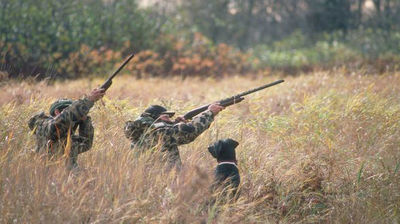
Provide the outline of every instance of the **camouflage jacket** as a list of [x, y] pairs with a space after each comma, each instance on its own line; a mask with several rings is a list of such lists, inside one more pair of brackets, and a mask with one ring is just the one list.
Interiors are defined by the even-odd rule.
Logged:
[[[172, 165], [181, 165], [181, 161], [179, 153], [178, 146], [189, 143], [193, 141], [210, 126], [214, 118], [213, 113], [208, 110], [193, 118], [189, 123], [168, 124], [163, 122], [152, 123], [155, 121], [148, 117], [144, 118], [140, 117], [138, 120], [126, 122], [125, 130], [125, 134], [132, 142], [132, 147], [140, 153], [146, 150], [157, 150], [167, 153], [162, 153], [162, 159]], [[148, 126], [145, 128], [142, 126]]]
[[[36, 138], [36, 152], [45, 152], [50, 155], [48, 156], [63, 155], [67, 145], [68, 136], [70, 136], [70, 152], [69, 156], [75, 160], [78, 154], [87, 151], [91, 148], [93, 141], [93, 135], [94, 131], [90, 117], [88, 117], [84, 120], [87, 114], [94, 103], [86, 98], [75, 101], [68, 107], [63, 110], [59, 115], [55, 117], [47, 116], [42, 112], [32, 117], [29, 121], [29, 127], [33, 132]], [[74, 135], [74, 130], [79, 124], [79, 135]]]

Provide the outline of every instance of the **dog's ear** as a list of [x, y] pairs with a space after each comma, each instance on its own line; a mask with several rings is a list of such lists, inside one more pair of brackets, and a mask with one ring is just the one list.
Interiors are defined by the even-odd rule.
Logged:
[[208, 150], [214, 158], [218, 159], [220, 153], [222, 149], [223, 142], [220, 140], [214, 143], [214, 144], [209, 146], [208, 149]]
[[239, 145], [239, 142], [236, 141], [230, 138], [224, 140], [224, 145], [225, 143], [226, 147], [234, 149]]

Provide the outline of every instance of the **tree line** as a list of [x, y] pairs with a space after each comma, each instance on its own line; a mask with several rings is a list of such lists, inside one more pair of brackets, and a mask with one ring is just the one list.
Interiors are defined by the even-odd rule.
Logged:
[[[220, 44], [225, 44], [247, 55], [252, 54], [247, 61], [255, 59], [267, 65], [277, 65], [309, 63], [326, 52], [308, 52], [312, 49], [318, 50], [317, 44], [327, 45], [325, 51], [335, 56], [330, 56], [325, 60], [336, 59], [338, 50], [337, 43], [348, 43], [345, 48], [351, 45], [356, 55], [370, 55], [378, 52], [399, 54], [400, 38], [399, 34], [400, 18], [400, 0], [201, 0], [181, 1], [177, 0], [165, 1], [157, 0], [144, 2], [133, 0], [66, 0], [62, 1], [44, 0], [0, 0], [0, 69], [8, 72], [10, 76], [30, 76], [56, 74], [63, 77], [76, 77], [81, 75], [82, 69], [70, 69], [85, 65], [76, 65], [74, 59], [85, 57], [94, 50], [100, 54], [110, 50], [126, 55], [131, 48], [138, 52], [151, 51], [166, 64], [183, 60], [177, 58], [176, 52], [181, 48], [177, 45], [184, 44], [185, 54], [178, 57], [185, 57], [189, 54], [198, 54], [202, 59], [213, 60], [218, 57], [217, 49]], [[174, 66], [165, 64], [160, 72], [167, 73]], [[256, 69], [261, 63], [248, 62]], [[290, 52], [296, 49], [299, 56], [294, 57]], [[199, 35], [203, 36], [205, 41], [199, 42]], [[287, 50], [287, 55], [280, 55]]]

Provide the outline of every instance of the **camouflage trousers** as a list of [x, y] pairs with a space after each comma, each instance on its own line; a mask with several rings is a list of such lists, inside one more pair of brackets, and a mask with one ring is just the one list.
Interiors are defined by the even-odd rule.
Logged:
[[138, 158], [144, 154], [149, 153], [151, 154], [151, 159], [156, 159], [164, 164], [166, 170], [170, 170], [174, 168], [178, 170], [180, 170], [182, 166], [182, 163], [179, 152], [177, 148], [167, 151], [168, 150], [163, 150], [155, 149], [156, 147], [150, 148], [152, 147], [139, 146], [132, 144], [131, 143], [131, 148], [133, 151], [135, 158]]

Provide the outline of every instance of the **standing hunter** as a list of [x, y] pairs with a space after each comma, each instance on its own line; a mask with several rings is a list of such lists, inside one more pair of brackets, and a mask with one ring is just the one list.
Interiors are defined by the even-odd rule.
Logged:
[[[29, 121], [29, 127], [33, 132], [36, 138], [36, 152], [49, 154], [48, 155], [50, 159], [59, 158], [65, 155], [66, 159], [66, 165], [68, 169], [77, 167], [77, 160], [78, 154], [88, 151], [92, 147], [94, 131], [91, 119], [87, 114], [94, 104], [97, 101], [103, 97], [105, 93], [104, 89], [101, 88], [95, 89], [86, 96], [81, 99], [74, 101], [67, 99], [60, 99], [54, 102], [50, 107], [50, 116], [48, 116], [43, 112], [33, 116]], [[73, 134], [78, 127], [78, 135]]]
[[[132, 52], [124, 61], [108, 78], [100, 87], [93, 90], [86, 96], [81, 99], [74, 101], [67, 99], [59, 99], [50, 106], [50, 116], [46, 115], [42, 112], [32, 117], [29, 121], [28, 125], [35, 135], [37, 143], [36, 152], [40, 152], [47, 153], [50, 158], [58, 158], [64, 155], [66, 158], [66, 165], [68, 169], [77, 167], [77, 158], [79, 154], [88, 151], [92, 147], [94, 131], [91, 119], [87, 114], [94, 104], [97, 101], [105, 95], [105, 91], [112, 85], [113, 80], [130, 60], [135, 56]], [[77, 128], [79, 128], [78, 135], [74, 134]]]
[[133, 121], [127, 121], [124, 130], [126, 137], [132, 141], [131, 147], [136, 151], [137, 155], [149, 150], [161, 151], [161, 160], [167, 163], [169, 169], [176, 165], [179, 169], [182, 164], [179, 153], [178, 146], [192, 142], [202, 133], [209, 128], [214, 118], [224, 107], [217, 104], [210, 104], [207, 110], [196, 116], [189, 122], [182, 117], [176, 119], [179, 123], [172, 121], [171, 118], [174, 114], [174, 112], [167, 111], [167, 109], [158, 105], [152, 105], [144, 111], [139, 118]]

